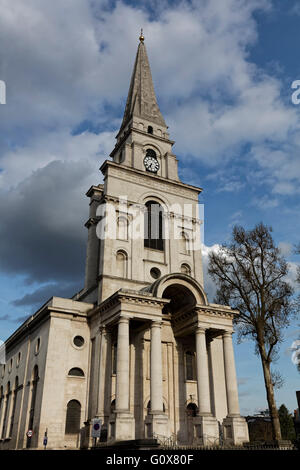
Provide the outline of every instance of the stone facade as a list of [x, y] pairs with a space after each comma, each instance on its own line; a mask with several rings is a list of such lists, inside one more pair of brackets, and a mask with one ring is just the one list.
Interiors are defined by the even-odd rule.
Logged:
[[[89, 188], [90, 212], [86, 225], [88, 233], [85, 287], [71, 299], [52, 298], [6, 341], [7, 361], [1, 372], [0, 449], [42, 448], [46, 431], [50, 448], [84, 448], [92, 445], [91, 422], [96, 416], [103, 421], [101, 441], [113, 442], [122, 440], [173, 436], [180, 444], [218, 444], [221, 438], [230, 443], [239, 444], [248, 440], [247, 426], [239, 411], [237, 383], [232, 342], [232, 320], [238, 313], [229, 307], [208, 303], [203, 287], [203, 280], [198, 199], [201, 188], [182, 183], [178, 177], [176, 156], [172, 152], [172, 142], [157, 103], [144, 41], [141, 36], [122, 123], [111, 158], [101, 166], [105, 183]], [[156, 220], [156, 237], [151, 234]], [[25, 436], [28, 429], [33, 432], [32, 437]], [[150, 234], [145, 235], [146, 223], [150, 229]]]

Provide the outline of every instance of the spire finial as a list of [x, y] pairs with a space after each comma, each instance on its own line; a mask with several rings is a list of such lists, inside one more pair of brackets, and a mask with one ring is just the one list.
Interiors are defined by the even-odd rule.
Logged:
[[144, 42], [143, 28], [141, 28], [141, 33], [139, 39], [141, 42]]

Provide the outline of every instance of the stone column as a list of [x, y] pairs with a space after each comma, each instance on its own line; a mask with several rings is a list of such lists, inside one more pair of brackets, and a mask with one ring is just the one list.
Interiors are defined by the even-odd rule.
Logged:
[[227, 396], [228, 414], [229, 417], [236, 417], [240, 416], [238, 393], [236, 373], [235, 366], [234, 354], [232, 342], [232, 333], [226, 330], [223, 334], [224, 365], [225, 367], [225, 376]]
[[210, 396], [209, 381], [208, 360], [206, 344], [206, 340], [205, 329], [201, 328], [196, 328], [196, 351], [197, 373], [197, 379], [198, 401], [198, 414], [201, 416], [211, 416]]
[[151, 327], [151, 335], [150, 370], [150, 388], [151, 410], [152, 412], [156, 412], [163, 413], [162, 383], [162, 361], [161, 338], [161, 322], [152, 322]]
[[116, 411], [129, 411], [129, 317], [120, 317], [118, 327], [117, 357], [117, 363], [116, 386]]
[[105, 395], [106, 369], [107, 347], [107, 333], [106, 329], [103, 325], [100, 329], [100, 344], [98, 354], [99, 354], [98, 373], [98, 392], [97, 407], [96, 416], [103, 418], [104, 417], [105, 399]]

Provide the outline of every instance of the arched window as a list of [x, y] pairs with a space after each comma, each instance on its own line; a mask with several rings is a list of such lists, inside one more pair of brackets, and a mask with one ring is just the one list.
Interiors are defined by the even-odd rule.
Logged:
[[82, 369], [76, 367], [71, 369], [70, 369], [68, 373], [68, 376], [71, 376], [84, 377], [84, 373]]
[[112, 374], [116, 374], [117, 372], [117, 343], [114, 343], [112, 346]]
[[145, 247], [159, 250], [164, 251], [164, 237], [163, 214], [163, 210], [162, 206], [158, 203], [154, 201], [148, 201], [145, 206], [146, 206], [146, 210], [144, 220], [144, 245]]
[[188, 234], [185, 232], [181, 232], [180, 245], [180, 252], [189, 255], [190, 253], [190, 240]]
[[149, 134], [153, 134], [153, 127], [152, 126], [148, 126], [148, 132]]
[[[147, 414], [150, 414], [151, 408], [151, 401], [149, 400], [147, 404]], [[165, 414], [165, 405], [163, 402], [163, 411]]]
[[11, 393], [10, 386], [10, 382], [8, 382], [6, 391], [5, 406], [4, 414], [3, 418], [2, 431], [2, 439], [6, 437], [6, 433], [8, 416], [10, 404], [10, 397]]
[[[32, 377], [32, 381], [31, 400], [29, 414], [29, 418], [28, 429], [31, 430], [33, 429], [35, 412], [36, 399], [38, 382], [39, 378], [38, 373], [38, 366], [36, 365], [33, 370]], [[27, 438], [27, 443], [26, 447], [29, 448], [31, 444], [31, 438]]]
[[156, 152], [152, 149], [147, 149], [146, 152], [146, 156], [147, 156], [157, 159], [157, 157]]
[[195, 354], [190, 351], [186, 351], [185, 354], [185, 372], [186, 380], [195, 380]]
[[75, 400], [72, 400], [68, 402], [67, 406], [66, 421], [65, 430], [65, 434], [77, 434], [80, 430], [81, 409], [81, 405], [79, 401]]
[[110, 410], [111, 414], [114, 413], [116, 403], [115, 402], [115, 398], [111, 403]]
[[191, 403], [189, 403], [186, 408], [187, 416], [192, 417], [198, 416], [197, 415], [197, 413], [198, 409], [196, 405], [197, 404]]
[[188, 274], [186, 275], [191, 275], [191, 269], [189, 265], [185, 263], [184, 262], [181, 266], [181, 273]]
[[11, 416], [11, 421], [9, 434], [10, 438], [12, 435], [14, 423], [15, 415], [17, 400], [18, 391], [19, 387], [19, 384], [18, 375], [15, 380], [15, 385], [13, 398], [13, 402]]
[[116, 254], [116, 275], [123, 278], [127, 278], [127, 258], [128, 260], [127, 254], [126, 252], [122, 250], [118, 250]]
[[119, 217], [117, 220], [117, 238], [121, 240], [128, 240], [128, 221], [126, 217]]
[[4, 403], [4, 399], [3, 386], [1, 386], [0, 391], [0, 424], [1, 422], [2, 416]]

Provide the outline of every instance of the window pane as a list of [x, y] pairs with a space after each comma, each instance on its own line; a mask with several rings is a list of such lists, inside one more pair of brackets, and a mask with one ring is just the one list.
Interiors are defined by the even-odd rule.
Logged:
[[194, 379], [193, 368], [193, 355], [190, 351], [186, 352], [186, 380], [192, 380]]
[[68, 434], [75, 434], [79, 432], [80, 428], [80, 422], [81, 406], [79, 402], [75, 400], [72, 400], [68, 403], [67, 408], [66, 425], [65, 429], [65, 433]]

